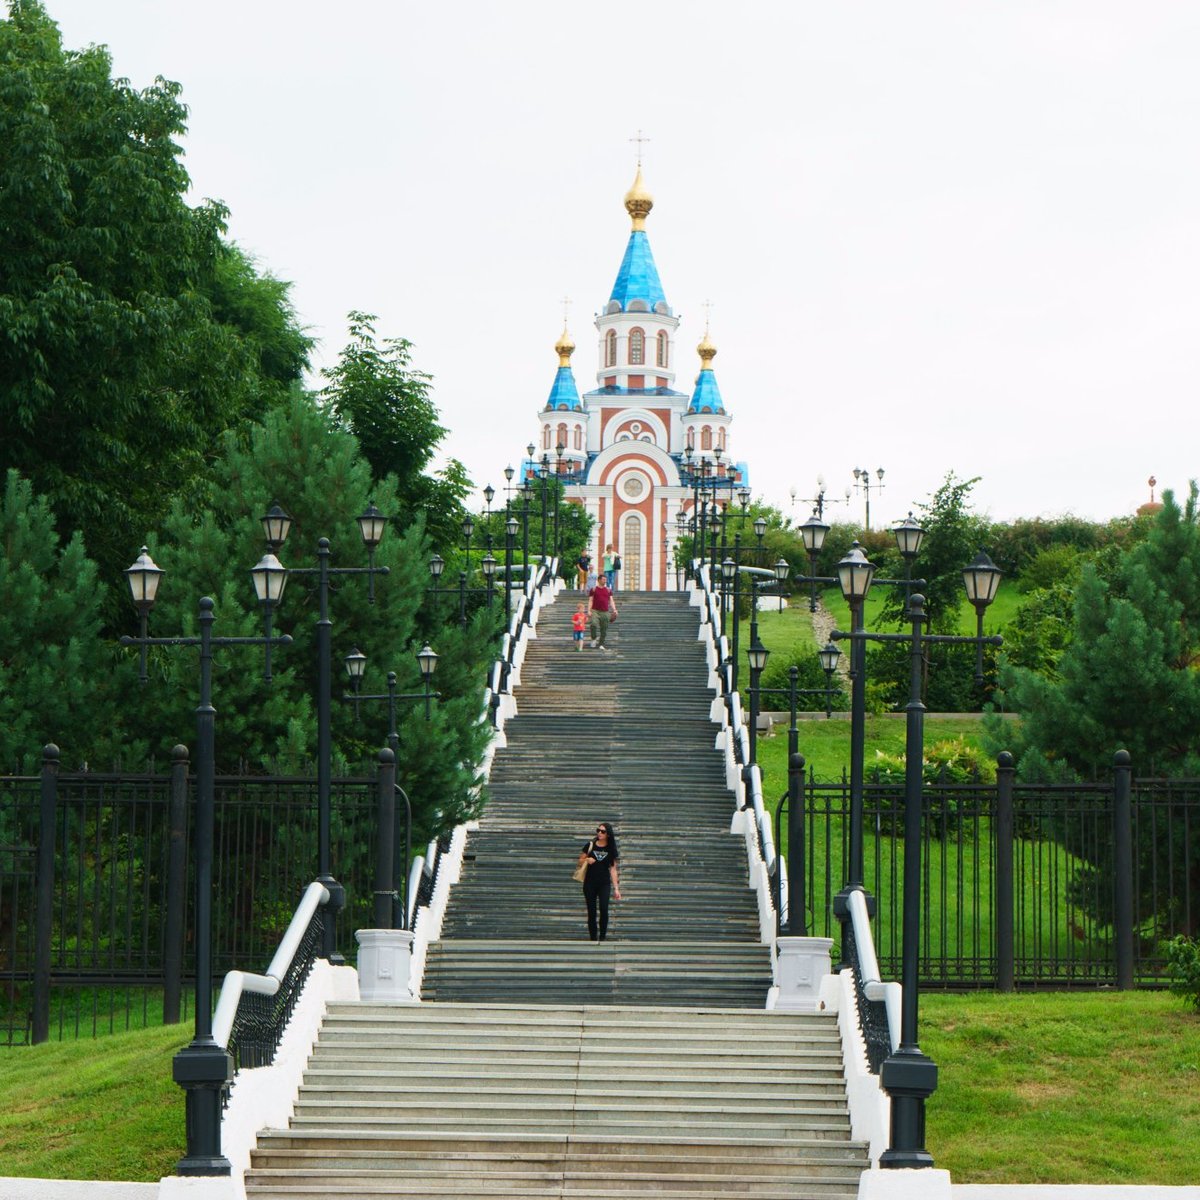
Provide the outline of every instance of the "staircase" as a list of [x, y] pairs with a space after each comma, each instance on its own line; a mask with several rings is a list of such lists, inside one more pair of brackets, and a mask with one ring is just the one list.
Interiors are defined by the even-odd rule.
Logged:
[[[608, 653], [575, 650], [570, 639], [571, 592], [542, 615], [522, 669], [519, 710], [493, 763], [488, 804], [452, 894], [441, 940], [429, 946], [420, 1006], [336, 1004], [327, 1013], [288, 1129], [261, 1133], [245, 1183], [248, 1197], [359, 1196], [613, 1200], [715, 1200], [719, 1197], [854, 1197], [867, 1160], [865, 1145], [851, 1140], [839, 1034], [834, 1016], [782, 1014], [763, 1010], [772, 975], [740, 839], [728, 833], [732, 807], [709, 713], [704, 650], [696, 638], [696, 613], [682, 596], [644, 593], [622, 598]], [[589, 943], [580, 886], [569, 878], [579, 851], [600, 819], [613, 822], [620, 842], [622, 900], [614, 903], [607, 942]]]
[[[507, 745], [494, 758], [485, 817], [467, 844], [467, 859], [439, 941], [429, 948], [422, 997], [427, 1000], [488, 1003], [639, 1004], [762, 1008], [771, 982], [769, 953], [760, 941], [756, 898], [746, 885], [745, 851], [740, 840], [728, 834], [732, 808], [709, 711], [704, 649], [697, 639], [697, 614], [680, 594], [638, 593], [618, 598], [619, 616], [608, 637], [610, 649], [576, 652], [569, 637], [573, 593], [564, 593], [543, 618], [523, 664], [518, 716], [506, 725]], [[569, 878], [578, 853], [600, 820], [611, 821], [618, 833], [623, 900], [613, 902], [608, 940], [598, 947], [588, 942], [581, 888]]]
[[688, 1011], [671, 1008], [542, 1008], [438, 1004], [406, 1006], [332, 1005], [313, 1053], [289, 1130], [260, 1134], [245, 1190], [255, 1200], [302, 1196], [545, 1197], [698, 1200], [735, 1195], [759, 1197], [853, 1197], [866, 1162], [864, 1147], [850, 1141], [837, 1024], [827, 1016], [786, 1016], [759, 1011]]

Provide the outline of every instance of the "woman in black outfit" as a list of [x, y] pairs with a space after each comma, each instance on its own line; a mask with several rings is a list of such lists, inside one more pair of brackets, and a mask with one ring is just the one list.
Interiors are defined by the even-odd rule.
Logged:
[[580, 854], [579, 865], [587, 867], [583, 883], [583, 891], [587, 907], [589, 936], [592, 942], [605, 940], [608, 923], [610, 893], [613, 898], [620, 900], [618, 865], [619, 854], [614, 830], [610, 823], [604, 822], [597, 826], [595, 838], [584, 847]]

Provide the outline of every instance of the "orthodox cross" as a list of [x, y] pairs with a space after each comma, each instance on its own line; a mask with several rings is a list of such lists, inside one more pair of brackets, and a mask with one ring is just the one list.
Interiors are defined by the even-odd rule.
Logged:
[[639, 169], [642, 164], [642, 144], [652, 140], [642, 135], [640, 128], [636, 137], [628, 140], [637, 145], [637, 165]]

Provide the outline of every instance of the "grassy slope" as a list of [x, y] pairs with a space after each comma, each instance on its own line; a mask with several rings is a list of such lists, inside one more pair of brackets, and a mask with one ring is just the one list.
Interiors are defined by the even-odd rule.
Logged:
[[0, 1174], [34, 1177], [150, 1182], [172, 1172], [184, 1149], [184, 1096], [171, 1077], [171, 1057], [189, 1041], [190, 1027], [181, 1025], [112, 1035], [93, 1040], [47, 1043], [40, 1046], [0, 1050]]
[[1009, 995], [923, 995], [921, 1046], [940, 1066], [939, 1088], [927, 1108], [929, 1148], [938, 1166], [950, 1169], [957, 1182], [1195, 1185], [1200, 1151], [1200, 1020], [1168, 993], [1109, 993]]
[[[1167, 993], [923, 995], [921, 1045], [939, 1065], [939, 1087], [928, 1107], [928, 1140], [937, 1165], [951, 1170], [957, 1182], [1195, 1184], [1200, 1127], [1200, 1020]], [[173, 1170], [183, 1144], [183, 1096], [171, 1080], [171, 1057], [187, 1038], [184, 1026], [0, 1051], [0, 1172], [26, 1176], [151, 1181]]]

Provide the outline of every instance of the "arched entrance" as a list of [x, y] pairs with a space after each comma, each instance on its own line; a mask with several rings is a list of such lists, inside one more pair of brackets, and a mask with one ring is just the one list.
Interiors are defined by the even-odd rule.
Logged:
[[622, 564], [622, 570], [620, 576], [620, 587], [627, 591], [643, 590], [643, 523], [639, 514], [631, 512], [625, 515], [621, 528], [620, 553]]

